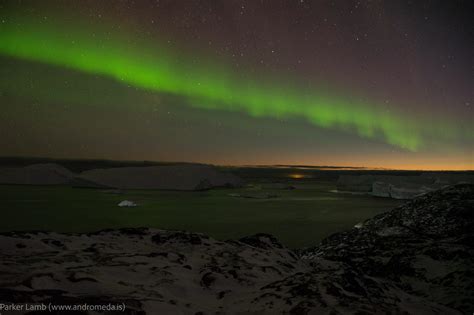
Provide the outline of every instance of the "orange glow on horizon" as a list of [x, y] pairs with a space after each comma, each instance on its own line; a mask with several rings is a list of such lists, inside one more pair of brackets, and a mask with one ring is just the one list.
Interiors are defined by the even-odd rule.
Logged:
[[[469, 155], [461, 159], [451, 158], [428, 158], [420, 157], [404, 159], [380, 156], [369, 159], [365, 159], [360, 156], [354, 156], [350, 164], [346, 160], [338, 157], [317, 159], [303, 158], [300, 160], [287, 160], [279, 161], [271, 158], [267, 160], [262, 159], [251, 161], [230, 161], [223, 163], [220, 161], [213, 162], [218, 165], [239, 166], [276, 166], [299, 167], [307, 167], [331, 170], [332, 169], [344, 169], [389, 170], [436, 171], [474, 171], [474, 158], [470, 160]], [[288, 176], [297, 179], [299, 174], [292, 174]]]
[[[403, 170], [412, 171], [474, 171], [474, 166], [467, 167], [463, 167], [463, 165], [458, 165], [454, 166], [450, 165], [442, 166], [430, 166], [422, 167], [418, 165], [411, 165], [389, 166], [385, 167], [375, 166], [351, 166], [343, 165], [329, 166], [331, 167], [324, 166], [305, 164], [301, 166], [303, 164], [297, 163], [293, 164], [285, 164], [289, 168], [295, 167], [296, 168], [305, 168], [304, 166], [309, 168], [313, 168], [323, 170], [384, 170], [405, 171]], [[247, 167], [277, 167], [277, 164], [215, 164], [218, 165], [224, 166]], [[291, 174], [287, 176], [294, 179], [299, 179], [308, 177], [302, 174]]]
[[306, 177], [308, 177], [303, 174], [290, 174], [289, 177], [293, 179], [301, 179]]

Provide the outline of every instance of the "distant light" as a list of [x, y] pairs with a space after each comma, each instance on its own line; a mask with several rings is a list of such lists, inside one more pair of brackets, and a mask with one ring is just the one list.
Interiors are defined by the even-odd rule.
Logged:
[[305, 177], [307, 177], [303, 174], [290, 174], [289, 177], [293, 179], [301, 179]]

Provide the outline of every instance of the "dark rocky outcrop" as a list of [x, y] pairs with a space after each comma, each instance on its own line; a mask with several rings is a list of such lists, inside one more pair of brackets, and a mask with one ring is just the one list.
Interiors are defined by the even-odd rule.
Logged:
[[449, 187], [420, 197], [399, 207], [368, 220], [358, 227], [348, 231], [331, 235], [318, 246], [304, 250], [302, 254], [304, 259], [317, 262], [324, 261], [343, 263], [350, 270], [365, 279], [375, 279], [379, 284], [379, 297], [390, 296], [390, 290], [401, 290], [397, 294], [399, 299], [401, 293], [425, 301], [468, 313], [474, 309], [474, 226], [474, 186], [466, 184]]
[[261, 234], [245, 237], [237, 241], [219, 241], [201, 234], [143, 228], [128, 228], [83, 234], [68, 234], [37, 232], [13, 232], [0, 234], [0, 303], [45, 302], [77, 304], [86, 303], [94, 304], [123, 303], [128, 307], [122, 314], [237, 314], [443, 314], [470, 314], [474, 308], [474, 212], [474, 186], [465, 184], [447, 188], [415, 199], [406, 204], [368, 220], [357, 228], [330, 236], [319, 245], [296, 252], [288, 249], [271, 235]]

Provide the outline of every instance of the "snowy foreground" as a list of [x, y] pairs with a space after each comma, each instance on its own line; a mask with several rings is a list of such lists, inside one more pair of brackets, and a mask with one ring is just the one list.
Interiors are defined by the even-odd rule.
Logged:
[[[465, 184], [447, 188], [420, 197], [388, 212], [379, 215], [348, 231], [332, 235], [316, 246], [296, 251], [288, 250], [270, 235], [262, 234], [246, 237], [236, 241], [219, 241], [200, 234], [152, 229], [131, 229], [107, 230], [85, 234], [66, 234], [38, 232], [14, 232], [0, 234], [0, 303], [7, 305], [105, 305], [125, 305], [125, 310], [115, 314], [246, 314], [250, 313], [279, 314], [378, 314], [386, 312], [420, 314], [461, 314], [474, 312], [474, 241], [474, 186]], [[96, 314], [101, 312], [86, 311], [82, 314]], [[29, 313], [24, 309], [13, 314]]]

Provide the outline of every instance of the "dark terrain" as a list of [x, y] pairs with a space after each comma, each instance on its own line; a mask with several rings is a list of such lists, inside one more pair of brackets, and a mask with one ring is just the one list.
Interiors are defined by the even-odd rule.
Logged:
[[231, 241], [218, 241], [201, 234], [140, 228], [108, 230], [84, 234], [67, 234], [39, 232], [15, 232], [3, 233], [0, 238], [1, 253], [0, 282], [2, 302], [107, 303], [126, 303], [126, 314], [157, 314], [162, 313], [205, 314], [236, 313], [353, 314], [409, 313], [414, 314], [471, 314], [474, 309], [474, 233], [474, 185], [465, 184], [450, 187], [417, 198], [401, 206], [370, 219], [348, 231], [334, 234], [325, 239], [318, 245], [295, 251], [289, 250], [270, 235], [260, 234]]

